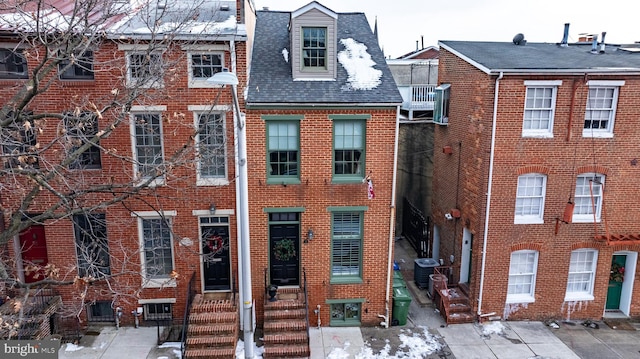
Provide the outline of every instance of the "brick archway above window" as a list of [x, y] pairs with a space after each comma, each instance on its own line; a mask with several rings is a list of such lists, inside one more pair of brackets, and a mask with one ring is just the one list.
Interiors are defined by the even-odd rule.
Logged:
[[581, 242], [573, 243], [570, 248], [571, 252], [572, 251], [580, 249], [591, 249], [598, 250], [603, 248], [606, 247], [606, 244], [590, 242], [588, 241], [584, 241], [586, 242]]
[[539, 243], [520, 243], [518, 244], [513, 244], [511, 247], [511, 252], [513, 252], [521, 250], [532, 250], [540, 252], [542, 249], [542, 245]]
[[527, 165], [529, 166], [520, 167], [517, 171], [517, 175], [521, 175], [529, 173], [538, 173], [546, 175], [550, 174], [549, 173], [549, 168], [545, 166], [539, 165]]
[[584, 165], [586, 166], [581, 166], [577, 168], [577, 174], [588, 173], [597, 173], [602, 174], [606, 176], [609, 174], [610, 170], [606, 167], [599, 165]]

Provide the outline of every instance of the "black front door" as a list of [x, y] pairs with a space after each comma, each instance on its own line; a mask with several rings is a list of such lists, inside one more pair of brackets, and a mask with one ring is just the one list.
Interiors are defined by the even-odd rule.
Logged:
[[270, 224], [270, 274], [271, 284], [282, 286], [298, 286], [300, 282], [299, 268], [300, 264], [300, 229], [299, 224]]
[[221, 290], [230, 290], [230, 273], [229, 238], [229, 226], [209, 226], [201, 224], [201, 233], [203, 269], [204, 291]]

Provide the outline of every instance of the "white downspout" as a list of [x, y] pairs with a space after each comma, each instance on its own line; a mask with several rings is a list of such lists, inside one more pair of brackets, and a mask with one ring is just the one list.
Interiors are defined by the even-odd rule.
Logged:
[[399, 129], [400, 107], [397, 105], [395, 131], [394, 150], [392, 186], [390, 209], [389, 245], [388, 256], [388, 267], [386, 287], [386, 291], [384, 325], [385, 329], [389, 327], [390, 319], [389, 303], [392, 273], [393, 269], [393, 251], [395, 227], [396, 201], [395, 202], [396, 194], [397, 161], [398, 155]]
[[482, 306], [486, 259], [487, 242], [490, 214], [490, 209], [492, 189], [492, 182], [494, 162], [497, 117], [499, 86], [500, 81], [503, 77], [503, 72], [501, 72], [495, 82], [494, 97], [494, 106], [493, 110], [491, 142], [490, 157], [489, 172], [487, 192], [487, 202], [486, 206], [483, 239], [482, 259], [478, 306], [477, 315], [482, 316]]

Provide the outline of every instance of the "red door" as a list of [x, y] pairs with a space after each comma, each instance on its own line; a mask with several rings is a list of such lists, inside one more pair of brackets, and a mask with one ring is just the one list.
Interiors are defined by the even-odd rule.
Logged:
[[[47, 250], [45, 236], [44, 226], [40, 225], [34, 225], [19, 234], [19, 236], [22, 253], [23, 266], [25, 270], [25, 283], [31, 283], [44, 279], [44, 271], [42, 268], [47, 265], [48, 261]], [[40, 269], [35, 272], [27, 272], [26, 269], [34, 265]]]

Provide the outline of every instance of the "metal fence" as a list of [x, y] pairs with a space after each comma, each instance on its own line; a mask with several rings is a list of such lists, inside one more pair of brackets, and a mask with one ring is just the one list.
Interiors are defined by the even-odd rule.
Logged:
[[423, 213], [416, 207], [405, 197], [403, 202], [402, 235], [405, 238], [409, 241], [415, 250], [419, 258], [428, 258], [432, 257], [432, 241], [430, 217], [425, 217]]

